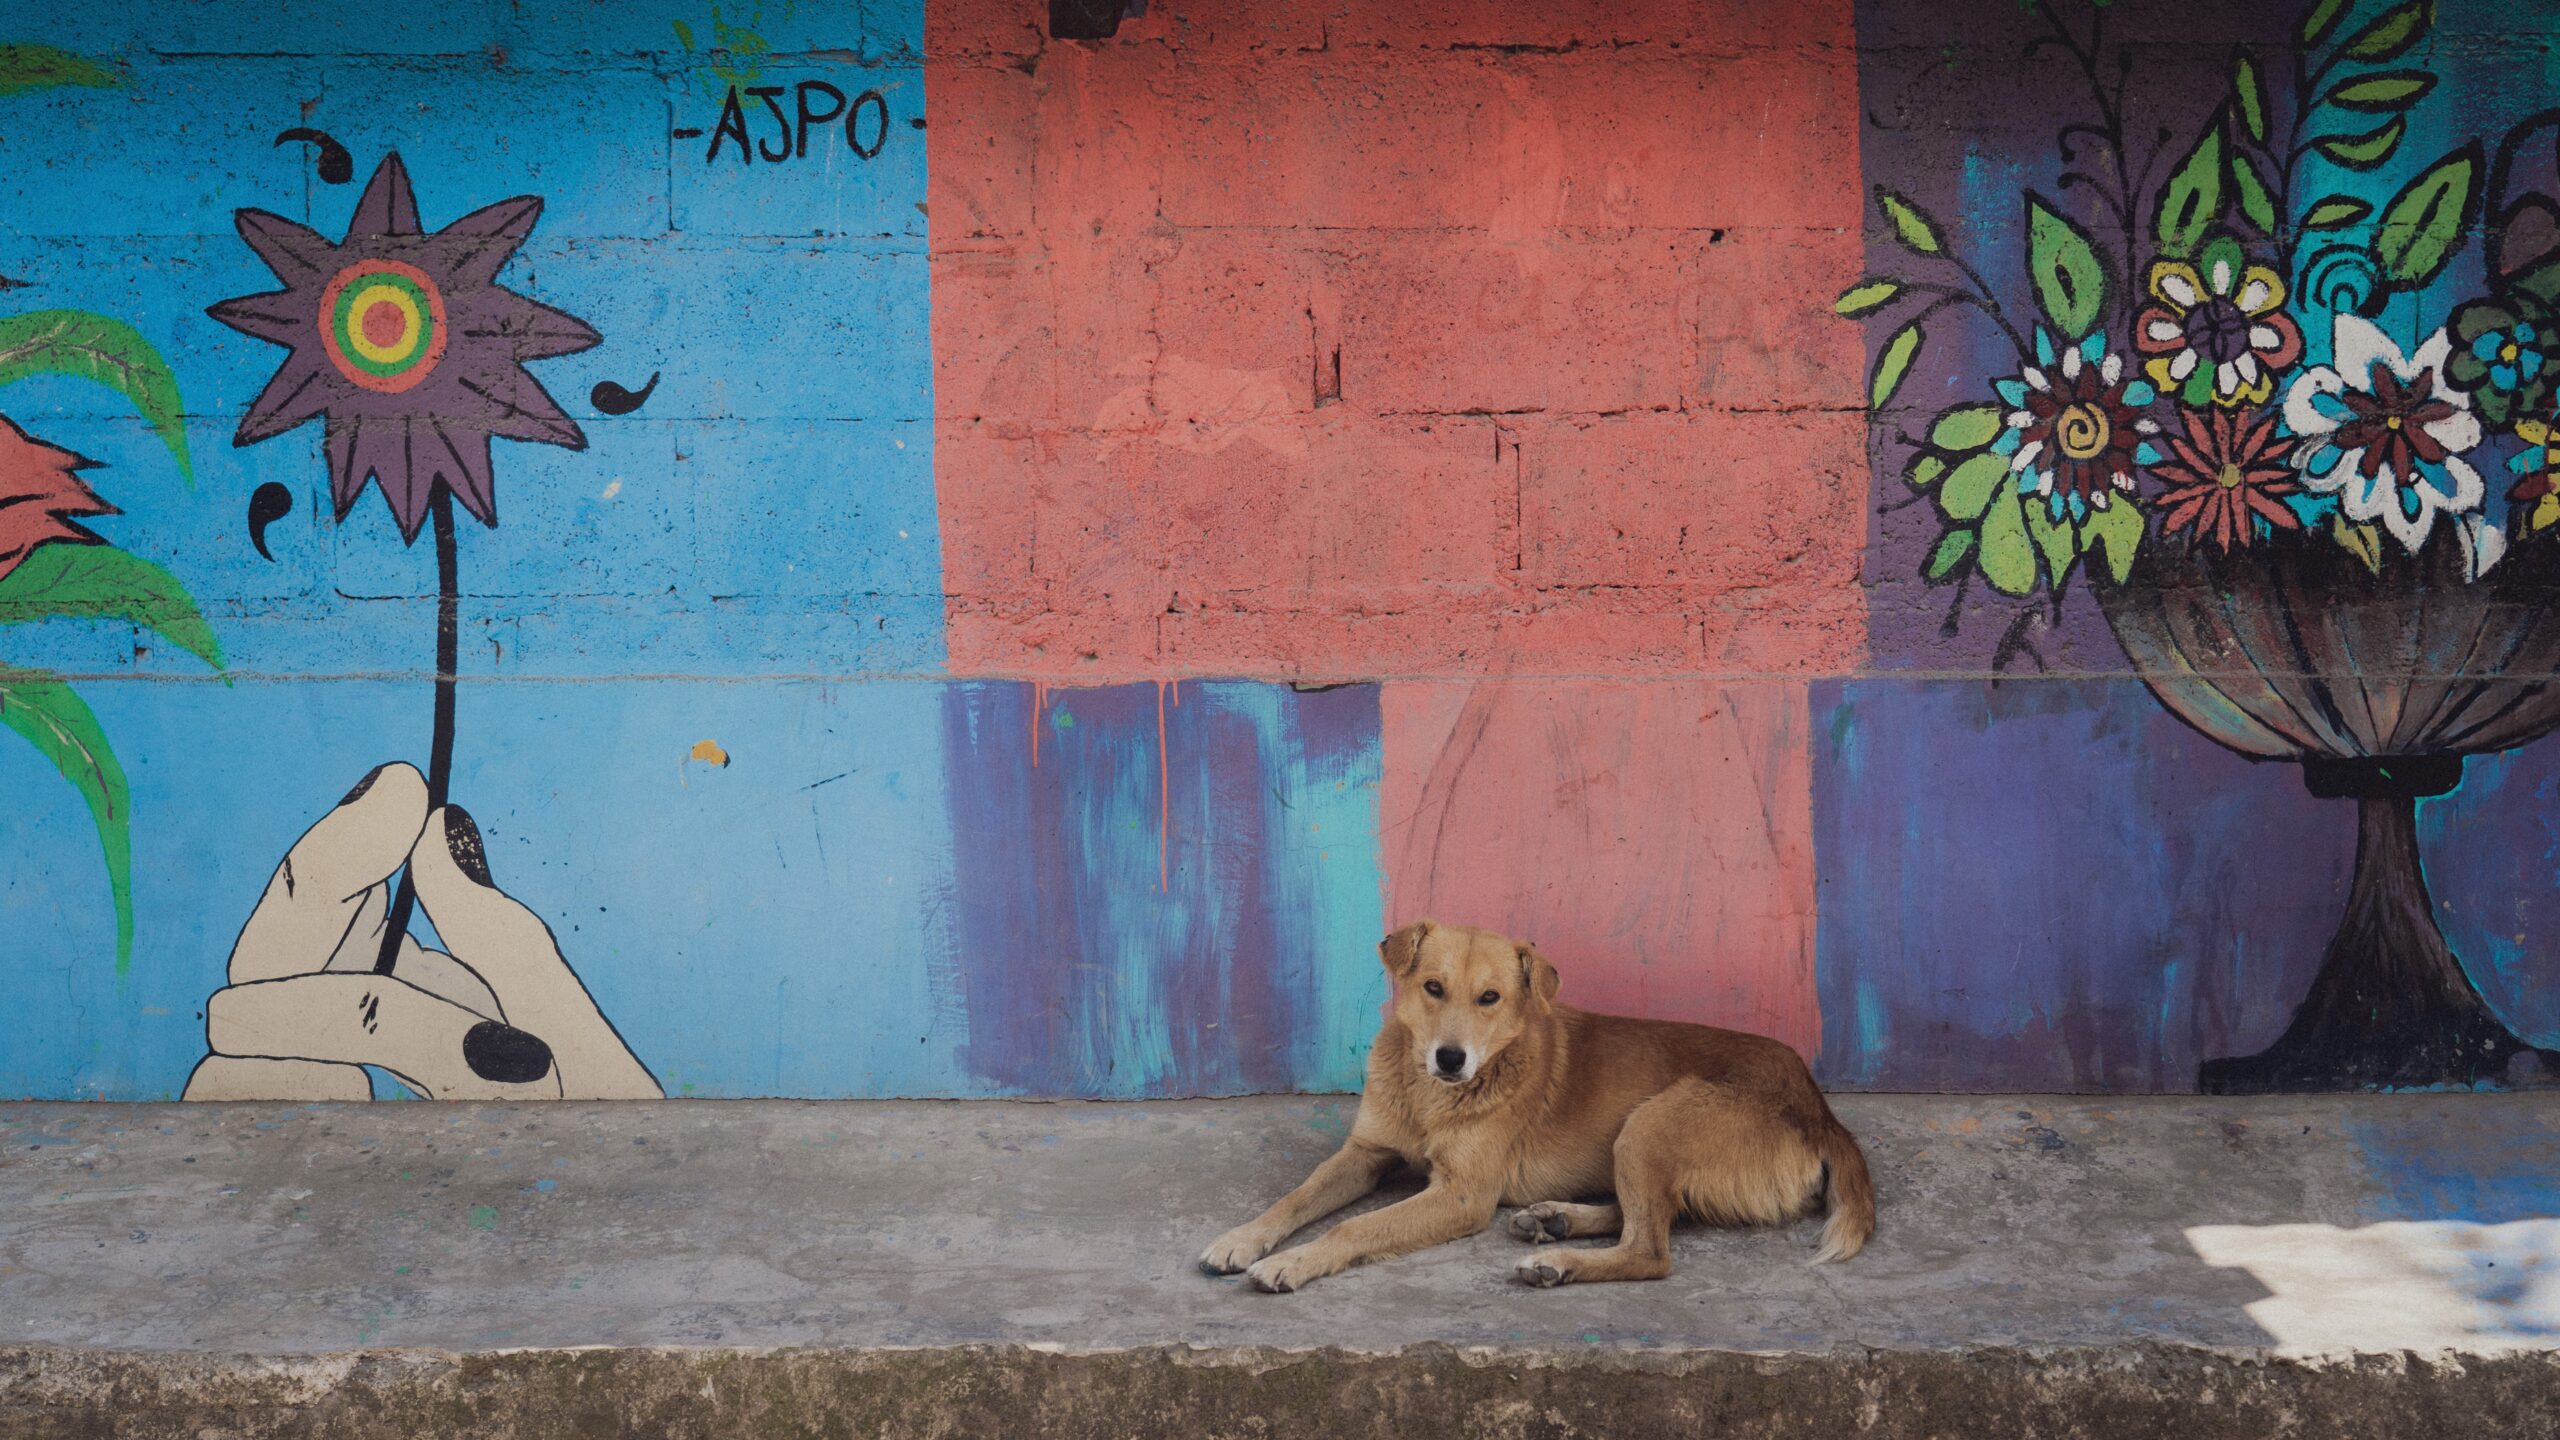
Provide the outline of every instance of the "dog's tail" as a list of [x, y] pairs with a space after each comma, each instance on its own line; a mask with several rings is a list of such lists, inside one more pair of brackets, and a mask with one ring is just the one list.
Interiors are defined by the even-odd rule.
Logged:
[[1866, 1159], [1853, 1136], [1826, 1113], [1826, 1131], [1816, 1145], [1826, 1167], [1824, 1197], [1828, 1214], [1821, 1245], [1812, 1261], [1817, 1264], [1845, 1260], [1857, 1254], [1875, 1230], [1874, 1192]]

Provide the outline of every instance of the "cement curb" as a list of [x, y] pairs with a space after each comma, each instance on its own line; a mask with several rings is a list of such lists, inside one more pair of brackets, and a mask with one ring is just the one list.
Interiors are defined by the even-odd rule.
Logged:
[[323, 1440], [558, 1440], [562, 1437], [1004, 1437], [1009, 1440], [1107, 1440], [1156, 1435], [1212, 1440], [1322, 1435], [1327, 1440], [1582, 1440], [1586, 1437], [1742, 1436], [1786, 1440], [2052, 1437], [2056, 1440], [2406, 1440], [2415, 1436], [2560, 1437], [2560, 1352], [2426, 1358], [2403, 1353], [2311, 1360], [2147, 1344], [2081, 1349], [1838, 1350], [1799, 1354], [1466, 1350], [1428, 1343], [1390, 1354], [1169, 1347], [1073, 1354], [1016, 1346], [762, 1350], [612, 1347], [491, 1351], [368, 1350], [293, 1357], [35, 1347], [0, 1348], [0, 1440], [64, 1440], [108, 1434], [140, 1440]]

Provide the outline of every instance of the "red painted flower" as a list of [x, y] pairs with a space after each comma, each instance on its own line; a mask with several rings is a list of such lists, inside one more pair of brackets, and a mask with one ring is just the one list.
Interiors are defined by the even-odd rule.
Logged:
[[2287, 457], [2292, 443], [2278, 436], [2276, 418], [2270, 414], [2248, 415], [2224, 409], [2204, 410], [2182, 408], [2183, 434], [2165, 437], [2167, 456], [2151, 469], [2170, 486], [2159, 499], [2162, 534], [2189, 533], [2199, 541], [2210, 540], [2226, 551], [2251, 543], [2260, 521], [2274, 529], [2300, 529], [2300, 521], [2282, 499], [2301, 488]]
[[100, 463], [33, 438], [6, 417], [0, 415], [0, 578], [9, 575], [37, 546], [56, 541], [83, 544], [102, 543], [100, 537], [76, 522], [76, 518], [119, 514], [74, 473]]
[[2415, 474], [2418, 461], [2441, 465], [2450, 452], [2427, 428], [2456, 416], [2458, 407], [2435, 395], [2436, 374], [2432, 369], [2422, 369], [2406, 385], [2379, 361], [2370, 367], [2370, 394], [2345, 389], [2337, 397], [2351, 413], [2328, 438], [2340, 450], [2362, 451], [2356, 463], [2359, 473], [2370, 480], [2386, 467], [2398, 475]]
[[397, 153], [387, 156], [367, 187], [341, 243], [267, 211], [241, 210], [236, 218], [241, 235], [288, 288], [224, 301], [209, 309], [214, 319], [292, 351], [244, 417], [233, 443], [255, 444], [324, 415], [335, 505], [343, 518], [370, 479], [378, 479], [405, 537], [415, 539], [440, 484], [486, 525], [496, 524], [491, 439], [501, 437], [583, 449], [586, 437], [522, 364], [590, 348], [601, 338], [583, 322], [495, 284], [497, 273], [528, 236], [542, 209], [538, 197], [518, 197], [474, 211], [433, 234], [422, 233], [411, 183]]

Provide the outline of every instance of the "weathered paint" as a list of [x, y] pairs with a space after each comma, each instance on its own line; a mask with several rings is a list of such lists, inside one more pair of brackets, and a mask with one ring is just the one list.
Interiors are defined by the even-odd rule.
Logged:
[[[82, 522], [176, 577], [220, 641], [222, 675], [162, 630], [70, 620], [0, 626], [0, 663], [68, 675], [131, 777], [133, 949], [123, 963], [97, 826], [52, 763], [0, 734], [1, 1095], [170, 1096], [205, 1052], [207, 999], [255, 970], [230, 954], [280, 859], [374, 765], [429, 762], [439, 576], [432, 541], [404, 548], [371, 490], [336, 522], [320, 425], [234, 447], [286, 351], [205, 314], [279, 283], [233, 229], [238, 211], [269, 210], [339, 243], [385, 153], [401, 155], [427, 232], [517, 195], [544, 208], [497, 282], [593, 327], [598, 344], [526, 364], [586, 443], [496, 446], [497, 528], [461, 527], [453, 784], [497, 886], [546, 923], [593, 1005], [671, 1095], [1156, 1095], [1349, 1086], [1378, 1002], [1377, 933], [1424, 911], [1536, 938], [1579, 1003], [1775, 1033], [1843, 1087], [2189, 1089], [2202, 1061], [2266, 1046], [2316, 971], [2352, 869], [2353, 806], [2308, 798], [2296, 767], [2241, 762], [2158, 708], [2078, 583], [2012, 647], [1981, 584], [1957, 607], [1915, 578], [1941, 526], [1934, 501], [1905, 505], [1900, 437], [2009, 370], [1998, 333], [1943, 311], [1884, 425], [1866, 423], [1872, 336], [1830, 310], [1843, 286], [1906, 263], [1871, 191], [1909, 194], [2027, 315], [2020, 188], [2055, 197], [2053, 131], [2079, 114], [2064, 59], [1970, 4], [1156, 3], [1107, 43], [1053, 43], [1017, 0], [527, 6], [471, 0], [397, 16], [318, 0], [290, 7], [92, 6], [1, 36], [95, 59], [111, 82], [0, 95], [0, 278], [0, 318], [55, 307], [120, 319], [170, 363], [193, 485], [126, 395], [62, 373], [0, 387], [0, 413], [100, 466], [77, 476], [122, 512]], [[2472, 761], [2462, 788], [2416, 812], [2438, 923], [2497, 1015], [2529, 1039], [2560, 1040], [2547, 944], [2560, 861], [2543, 746]], [[2412, 65], [2439, 77], [2401, 145], [2412, 164], [2509, 124], [2551, 92], [2547, 15], [2447, 0]], [[2148, 108], [2210, 107], [2245, 44], [2278, 76], [2296, 10], [2117, 0], [2107, 23], [2143, 46]], [[758, 86], [877, 107], [778, 153]], [[2483, 281], [2476, 241], [2431, 289], [2383, 314], [2403, 346]], [[296, 501], [253, 547], [243, 515], [270, 484]], [[327, 134], [354, 170], [331, 184], [290, 128]], [[716, 150], [732, 85], [758, 159]]]

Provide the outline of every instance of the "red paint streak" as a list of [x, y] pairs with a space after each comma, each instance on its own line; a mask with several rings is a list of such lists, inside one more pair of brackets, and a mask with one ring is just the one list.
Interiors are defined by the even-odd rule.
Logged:
[[1169, 891], [1170, 823], [1170, 806], [1169, 751], [1167, 740], [1166, 709], [1167, 692], [1173, 682], [1157, 681], [1156, 686], [1156, 720], [1159, 767], [1160, 893]]
[[1032, 768], [1036, 770], [1039, 766], [1041, 731], [1047, 700], [1047, 681], [1033, 680], [1033, 700], [1030, 709], [1030, 756]]
[[1425, 917], [1483, 926], [1538, 943], [1561, 970], [1565, 1001], [1587, 1009], [1708, 1023], [1774, 1036], [1812, 1058], [1822, 1034], [1814, 975], [1815, 895], [1808, 693], [1798, 681], [1726, 686], [1695, 681], [1390, 683], [1381, 687], [1384, 771], [1379, 800], [1389, 924]]

